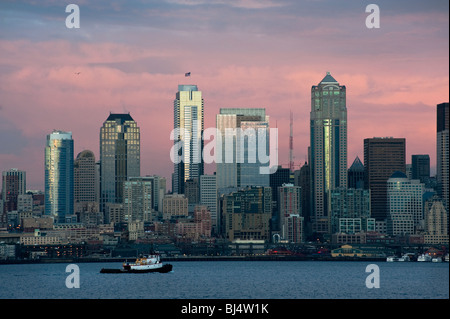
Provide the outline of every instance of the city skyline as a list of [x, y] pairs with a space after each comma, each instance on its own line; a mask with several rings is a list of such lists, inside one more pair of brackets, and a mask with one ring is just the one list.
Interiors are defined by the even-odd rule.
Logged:
[[[436, 106], [448, 99], [448, 2], [378, 2], [381, 14], [381, 29], [367, 29], [365, 25], [365, 4], [339, 4], [328, 2], [305, 3], [261, 1], [213, 2], [209, 4], [199, 1], [169, 1], [146, 5], [131, 3], [79, 3], [81, 14], [81, 29], [68, 29], [65, 25], [65, 5], [42, 1], [39, 5], [23, 2], [18, 4], [0, 3], [0, 48], [4, 53], [0, 58], [0, 167], [4, 170], [16, 168], [27, 172], [27, 188], [44, 190], [44, 170], [43, 151], [46, 135], [53, 129], [73, 132], [74, 154], [90, 149], [100, 159], [98, 132], [107, 113], [131, 113], [141, 128], [141, 175], [162, 175], [169, 181], [174, 166], [170, 161], [170, 133], [173, 126], [173, 94], [179, 84], [195, 84], [202, 90], [204, 99], [205, 127], [215, 127], [215, 115], [224, 107], [263, 107], [271, 118], [271, 127], [278, 127], [279, 164], [287, 168], [289, 161], [289, 115], [292, 110], [294, 117], [294, 152], [296, 169], [306, 161], [309, 138], [310, 88], [329, 71], [347, 87], [348, 131], [348, 168], [356, 157], [363, 158], [363, 142], [365, 138], [392, 136], [406, 139], [406, 162], [411, 163], [411, 154], [430, 154], [431, 175], [436, 174]], [[205, 173], [212, 173], [205, 165]]]

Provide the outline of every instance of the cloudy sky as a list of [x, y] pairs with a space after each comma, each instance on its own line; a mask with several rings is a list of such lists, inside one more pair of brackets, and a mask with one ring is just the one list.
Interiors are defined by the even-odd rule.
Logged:
[[[156, 174], [167, 177], [169, 185], [173, 167], [168, 154], [172, 145], [170, 134], [173, 127], [173, 102], [178, 84], [196, 84], [203, 93], [205, 104], [205, 127], [215, 127], [215, 116], [221, 107], [265, 107], [270, 118], [271, 126], [279, 128], [279, 156], [281, 164], [287, 165], [289, 160], [289, 111], [294, 113], [294, 154], [296, 164], [302, 164], [306, 159], [309, 136], [310, 91], [329, 71], [338, 82], [347, 87], [348, 133], [348, 160], [350, 165], [357, 155], [363, 160], [363, 139], [376, 136], [406, 137], [408, 164], [411, 154], [429, 154], [434, 174], [436, 157], [436, 104], [449, 101], [449, 4], [447, 0], [425, 1], [408, 1], [256, 0], [74, 1], [41, 0], [15, 1], [1, 0], [0, 5], [0, 171], [16, 168], [27, 170], [27, 189], [44, 189], [44, 151], [46, 136], [54, 129], [73, 131], [75, 154], [90, 148], [99, 159], [99, 130], [110, 112], [129, 112], [141, 128], [141, 175]], [[365, 6], [375, 2], [380, 8], [380, 28], [367, 29]], [[80, 7], [80, 28], [67, 29], [65, 8], [71, 2]], [[191, 72], [191, 77], [184, 77], [185, 72]]]

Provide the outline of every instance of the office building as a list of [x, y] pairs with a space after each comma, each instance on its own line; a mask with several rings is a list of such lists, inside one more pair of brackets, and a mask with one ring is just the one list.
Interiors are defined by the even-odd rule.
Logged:
[[6, 212], [13, 211], [17, 210], [17, 206], [18, 196], [26, 193], [26, 172], [18, 169], [14, 168], [7, 171], [2, 171], [2, 198], [4, 210]]
[[310, 203], [311, 199], [310, 196], [311, 192], [310, 181], [310, 170], [309, 166], [306, 161], [303, 166], [298, 170], [294, 171], [294, 185], [301, 187], [301, 197], [302, 217], [304, 217], [304, 222], [305, 236], [311, 234], [311, 207]]
[[357, 156], [348, 171], [348, 188], [358, 189], [360, 188], [364, 188], [364, 166], [358, 156]]
[[164, 220], [169, 220], [173, 218], [186, 217], [188, 216], [188, 199], [182, 194], [170, 194], [165, 196], [163, 200], [163, 209], [162, 211]]
[[295, 214], [291, 214], [284, 219], [283, 230], [284, 228], [284, 238], [289, 242], [287, 243], [292, 243], [297, 244], [305, 242], [304, 223], [304, 219], [301, 215]]
[[311, 188], [312, 222], [313, 232], [319, 235], [329, 234], [330, 230], [329, 223], [330, 204], [330, 191], [336, 187], [347, 187], [347, 120], [346, 97], [346, 86], [340, 85], [328, 71], [326, 75], [318, 85], [312, 86], [311, 93], [310, 134], [310, 158]]
[[55, 223], [67, 223], [66, 217], [72, 220], [74, 212], [74, 143], [71, 132], [58, 131], [56, 130], [47, 136], [47, 141], [45, 149], [45, 215], [50, 216], [54, 218]]
[[331, 191], [331, 213], [330, 217], [332, 234], [336, 233], [355, 234], [360, 232], [375, 231], [375, 220], [370, 216], [371, 210], [370, 190], [366, 190], [361, 188], [355, 189], [348, 189], [345, 187], [339, 187]]
[[129, 223], [139, 221], [143, 222], [152, 220], [152, 207], [153, 179], [149, 177], [131, 177], [123, 183], [124, 187], [124, 200], [123, 204], [125, 221]]
[[212, 233], [217, 234], [219, 230], [218, 228], [219, 224], [219, 217], [217, 213], [217, 203], [218, 197], [217, 190], [216, 175], [202, 175], [200, 178], [200, 201], [201, 205], [206, 206], [210, 213], [211, 217], [211, 221]]
[[101, 211], [105, 211], [106, 207], [106, 203], [123, 203], [123, 183], [130, 177], [136, 177], [140, 176], [140, 129], [130, 114], [116, 114], [110, 113], [100, 130], [100, 207]]
[[152, 201], [152, 209], [157, 212], [162, 212], [162, 205], [163, 199], [166, 194], [166, 179], [163, 177], [156, 175], [148, 175], [147, 174], [146, 179], [152, 180], [152, 195], [151, 193]]
[[32, 212], [33, 210], [33, 195], [31, 194], [19, 194], [17, 198], [17, 211], [20, 212]]
[[204, 101], [202, 97], [202, 93], [196, 85], [179, 85], [174, 102], [174, 146], [173, 151], [177, 154], [172, 154], [174, 157], [174, 172], [172, 189], [173, 193], [184, 194], [185, 182], [190, 179], [199, 178], [204, 173], [204, 165], [202, 153], [203, 151], [203, 142], [202, 137], [204, 126]]
[[195, 205], [199, 204], [200, 200], [199, 178], [194, 178], [186, 180], [185, 185], [185, 190], [184, 194], [188, 200], [189, 205], [195, 206]]
[[218, 189], [229, 187], [264, 186], [269, 186], [270, 182], [269, 178], [270, 174], [261, 174], [261, 167], [269, 167], [269, 163], [261, 162], [259, 154], [269, 155], [269, 116], [267, 116], [264, 108], [221, 108], [220, 113], [216, 117], [216, 126], [219, 134], [221, 134], [221, 145], [216, 146], [221, 149], [220, 155], [216, 158], [217, 178], [217, 185]]
[[387, 180], [388, 217], [387, 215], [387, 233], [392, 236], [409, 234], [410, 235], [415, 234], [415, 229], [424, 218], [423, 211], [423, 204], [424, 184], [417, 180], [409, 180], [404, 172], [396, 172]]
[[364, 140], [364, 155], [365, 177], [364, 185], [365, 189], [370, 189], [371, 193], [371, 216], [378, 221], [386, 220], [388, 211], [387, 190], [387, 181], [395, 171], [399, 171], [406, 174], [406, 143], [404, 138], [382, 137], [368, 138]]
[[279, 228], [278, 228], [281, 232], [282, 238], [287, 238], [286, 222], [286, 218], [292, 215], [302, 216], [301, 197], [301, 189], [299, 186], [295, 186], [292, 184], [286, 183], [277, 188], [278, 194], [278, 208], [277, 208], [279, 220]]
[[412, 155], [411, 158], [411, 179], [416, 179], [420, 180], [421, 183], [427, 184], [429, 183], [430, 175], [430, 158], [428, 154], [423, 154], [419, 155]]
[[74, 162], [74, 194], [75, 202], [94, 202], [98, 201], [98, 185], [96, 185], [96, 173], [97, 175], [95, 157], [93, 152], [89, 150], [84, 150], [78, 154]]
[[424, 210], [425, 226], [425, 231], [424, 240], [425, 244], [440, 245], [448, 245], [449, 241], [448, 230], [448, 213], [445, 208], [442, 199], [436, 196], [426, 201]]
[[[282, 166], [278, 166], [278, 169], [274, 173], [269, 175], [269, 184], [272, 189], [272, 201], [276, 204], [278, 201], [278, 188], [282, 186], [284, 184], [290, 184], [291, 182], [291, 172], [289, 168], [283, 168]], [[278, 208], [277, 205], [274, 206], [275, 210], [279, 209]]]
[[449, 209], [449, 182], [450, 184], [449, 176], [449, 102], [443, 103], [437, 105], [437, 173], [437, 182], [438, 192], [439, 196], [443, 199], [443, 203], [448, 213]]
[[270, 221], [272, 214], [272, 193], [270, 187], [259, 187], [255, 186], [246, 188], [221, 197], [221, 204], [223, 220], [223, 234], [230, 242], [238, 239], [243, 240], [270, 240]]
[[106, 203], [105, 206], [105, 223], [109, 224], [111, 223], [115, 224], [119, 224], [125, 222], [124, 205], [121, 203]]

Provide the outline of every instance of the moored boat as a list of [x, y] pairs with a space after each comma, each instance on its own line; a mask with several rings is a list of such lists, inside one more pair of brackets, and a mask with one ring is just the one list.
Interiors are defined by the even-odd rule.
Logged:
[[433, 259], [432, 258], [429, 254], [423, 254], [419, 256], [418, 255], [417, 261], [422, 262], [429, 262]]
[[443, 262], [442, 257], [434, 257], [433, 259], [432, 257], [432, 262], [442, 262], [442, 260]]
[[105, 268], [101, 269], [100, 273], [148, 273], [153, 272], [166, 273], [172, 271], [172, 264], [163, 264], [160, 259], [160, 256], [155, 254], [156, 255], [150, 255], [145, 257], [137, 258], [134, 263], [130, 263], [126, 262], [122, 264], [122, 269], [107, 269]]
[[404, 254], [406, 255], [401, 256], [403, 257], [391, 256], [387, 257], [386, 261], [389, 262], [400, 262], [409, 261], [411, 260], [409, 256], [409, 255]]

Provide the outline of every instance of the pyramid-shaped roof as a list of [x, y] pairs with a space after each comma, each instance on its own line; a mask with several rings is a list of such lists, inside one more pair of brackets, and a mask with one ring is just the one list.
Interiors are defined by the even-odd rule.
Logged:
[[326, 75], [319, 84], [332, 83], [339, 83], [331, 76], [330, 72], [327, 72]]
[[349, 170], [354, 171], [364, 171], [364, 166], [362, 162], [361, 161], [358, 156], [357, 156], [354, 161]]

